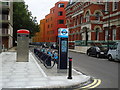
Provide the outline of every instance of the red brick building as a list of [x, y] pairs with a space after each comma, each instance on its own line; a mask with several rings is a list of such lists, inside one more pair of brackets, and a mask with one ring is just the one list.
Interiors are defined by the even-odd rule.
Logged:
[[[71, 2], [67, 5], [66, 10], [66, 22], [67, 26], [69, 29], [69, 42], [75, 42], [76, 45], [85, 45], [98, 42], [101, 43], [105, 43], [109, 40], [108, 39], [111, 41], [115, 41], [120, 40], [120, 7], [120, 1], [118, 2], [106, 2], [108, 3], [102, 2], [93, 2], [95, 3], [89, 2]], [[110, 29], [108, 30], [108, 25]], [[109, 34], [109, 39], [108, 36], [108, 32]], [[110, 15], [110, 19], [109, 17]]]
[[103, 22], [104, 36], [104, 40], [107, 40], [108, 36], [107, 38], [108, 31], [109, 29], [109, 40], [113, 41], [118, 40], [120, 40], [120, 1], [118, 2], [109, 2], [105, 3], [105, 11], [109, 11], [107, 12], [105, 12], [103, 18], [104, 24]]
[[67, 6], [68, 2], [66, 1], [60, 1], [54, 4], [56, 5], [54, 7], [50, 9], [50, 13], [49, 14], [45, 16], [45, 31], [44, 29], [45, 33], [45, 42], [56, 42], [57, 41], [58, 33], [58, 28], [66, 28], [66, 24], [65, 26], [66, 21], [65, 16], [66, 16], [65, 7]]

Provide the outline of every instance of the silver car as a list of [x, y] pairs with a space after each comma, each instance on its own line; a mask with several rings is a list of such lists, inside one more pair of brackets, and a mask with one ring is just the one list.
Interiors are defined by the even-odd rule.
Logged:
[[114, 44], [109, 50], [107, 56], [108, 56], [108, 60], [112, 61], [113, 60], [120, 61], [120, 42], [118, 42]]

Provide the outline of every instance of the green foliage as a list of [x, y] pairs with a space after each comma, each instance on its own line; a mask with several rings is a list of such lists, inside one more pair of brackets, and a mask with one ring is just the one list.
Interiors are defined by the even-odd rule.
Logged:
[[32, 17], [32, 13], [28, 10], [28, 6], [24, 4], [26, 3], [24, 2], [14, 2], [13, 5], [13, 31], [14, 29], [13, 35], [16, 39], [17, 35], [17, 30], [22, 29], [26, 29], [30, 31], [30, 37], [35, 36], [33, 35], [37, 32], [39, 32], [39, 25], [34, 21], [36, 21], [36, 17]]

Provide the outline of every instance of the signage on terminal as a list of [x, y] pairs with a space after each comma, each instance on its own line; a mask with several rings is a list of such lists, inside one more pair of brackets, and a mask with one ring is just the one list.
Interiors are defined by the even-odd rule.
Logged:
[[58, 37], [60, 37], [67, 38], [68, 36], [68, 28], [59, 28], [58, 31]]

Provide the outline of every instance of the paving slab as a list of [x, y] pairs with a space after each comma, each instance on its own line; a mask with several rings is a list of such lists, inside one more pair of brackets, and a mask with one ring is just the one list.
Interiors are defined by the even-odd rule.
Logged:
[[1, 78], [0, 86], [1, 84], [2, 88], [64, 88], [73, 86], [81, 84], [81, 83], [86, 82], [90, 80], [90, 76], [83, 75], [83, 74], [74, 70], [73, 71], [73, 79], [70, 79], [72, 80], [67, 79], [67, 73], [57, 73], [57, 66], [51, 69], [46, 69], [37, 59], [34, 54], [30, 52], [29, 55], [29, 62], [16, 62], [16, 52], [4, 52], [0, 54], [1, 66], [0, 68], [2, 72], [0, 75], [0, 80]]

